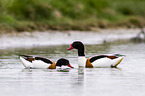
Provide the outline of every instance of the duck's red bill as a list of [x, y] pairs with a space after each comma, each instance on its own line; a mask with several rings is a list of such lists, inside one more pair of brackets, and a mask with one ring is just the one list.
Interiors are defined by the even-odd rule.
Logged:
[[66, 50], [69, 50], [73, 49], [72, 44], [71, 43], [71, 47]]
[[71, 68], [75, 68], [70, 65], [70, 64], [66, 65]]

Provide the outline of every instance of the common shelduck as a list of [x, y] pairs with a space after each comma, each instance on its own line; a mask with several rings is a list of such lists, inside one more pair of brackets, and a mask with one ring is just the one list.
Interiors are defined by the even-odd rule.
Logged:
[[117, 54], [113, 54], [109, 55], [110, 54], [104, 54], [91, 57], [87, 59], [85, 58], [85, 54], [84, 52], [85, 48], [83, 43], [79, 41], [74, 41], [71, 45], [71, 47], [66, 50], [77, 49], [78, 51], [78, 66], [82, 66], [87, 68], [100, 67], [115, 67], [123, 60], [124, 56], [124, 55]]
[[39, 68], [52, 69], [56, 69], [56, 67], [62, 67], [62, 66], [66, 68], [73, 68], [70, 64], [69, 62], [70, 61], [64, 58], [60, 58], [56, 63], [51, 60], [47, 58], [41, 57], [36, 57], [25, 55], [19, 55], [19, 57], [22, 62], [24, 66], [24, 67], [29, 68]]

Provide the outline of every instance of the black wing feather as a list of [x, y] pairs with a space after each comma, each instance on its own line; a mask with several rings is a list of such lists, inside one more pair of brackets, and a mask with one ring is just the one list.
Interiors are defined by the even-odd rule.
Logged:
[[97, 55], [99, 56], [95, 56], [90, 59], [90, 61], [91, 63], [95, 61], [96, 60], [106, 57], [109, 57], [106, 55]]
[[42, 60], [43, 62], [52, 64], [52, 60], [51, 62], [49, 59], [41, 57], [35, 57], [35, 60]]

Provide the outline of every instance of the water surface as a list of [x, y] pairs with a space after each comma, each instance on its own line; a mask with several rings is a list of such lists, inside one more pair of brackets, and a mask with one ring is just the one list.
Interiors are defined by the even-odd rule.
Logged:
[[[23, 47], [11, 48], [1, 49], [0, 52], [0, 92], [1, 96], [58, 96], [91, 96], [89, 95], [96, 96], [145, 96], [145, 62], [145, 43], [134, 43], [127, 41], [115, 41], [117, 42], [102, 44], [90, 45], [86, 45], [86, 57], [89, 57], [95, 55], [107, 53], [107, 54], [112, 53], [119, 53], [127, 55], [118, 67], [119, 68], [78, 68], [77, 63], [77, 51], [75, 50], [70, 51], [66, 50], [70, 45], [58, 45]], [[68, 58], [73, 66], [76, 68], [68, 70], [44, 69], [25, 69], [22, 64], [18, 58], [18, 54], [27, 54], [36, 56], [40, 56], [49, 58], [55, 61], [59, 58], [62, 57]]]
[[0, 40], [1, 44], [0, 45], [0, 49], [4, 49], [10, 47], [22, 47], [27, 46], [31, 47], [36, 46], [53, 45], [66, 45], [75, 40], [80, 40], [84, 42], [86, 44], [102, 44], [102, 42], [107, 41], [107, 42], [111, 42], [115, 40], [122, 39], [128, 39], [132, 37], [134, 37], [142, 30], [138, 29], [129, 29], [123, 30], [125, 29], [121, 29], [115, 30], [111, 29], [109, 30], [102, 30], [95, 32], [88, 32], [82, 31], [84, 32], [76, 31], [69, 31], [63, 32], [55, 31], [37, 32], [26, 32], [14, 33], [0, 34]]

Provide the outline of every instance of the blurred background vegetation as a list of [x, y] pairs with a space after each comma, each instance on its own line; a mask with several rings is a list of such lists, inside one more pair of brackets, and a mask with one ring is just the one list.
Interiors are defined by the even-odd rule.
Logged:
[[145, 25], [145, 0], [0, 0], [0, 31], [31, 31], [38, 30], [42, 31], [51, 29], [52, 30], [93, 30], [97, 28], [108, 28], [125, 27], [129, 27], [133, 26], [138, 27], [144, 27]]

